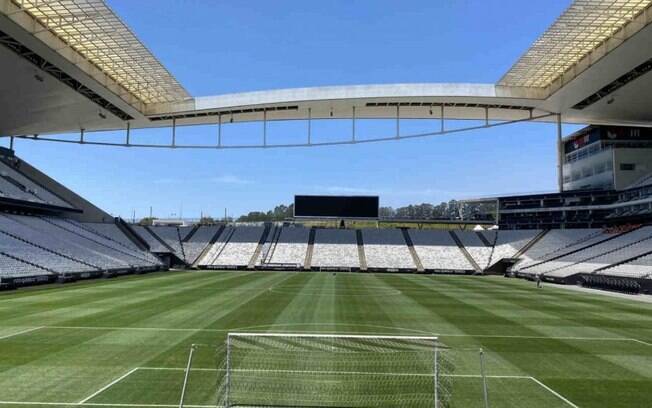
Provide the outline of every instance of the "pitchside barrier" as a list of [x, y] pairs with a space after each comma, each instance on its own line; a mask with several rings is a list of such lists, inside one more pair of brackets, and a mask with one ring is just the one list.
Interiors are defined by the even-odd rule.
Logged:
[[[484, 369], [483, 354], [477, 350], [453, 351], [440, 343], [437, 337], [279, 333], [229, 333], [223, 346], [193, 345], [188, 356], [179, 406], [183, 407], [206, 401], [206, 386], [214, 386], [212, 400], [219, 407], [374, 407], [447, 408], [452, 406], [454, 382], [457, 391], [461, 392], [460, 400], [472, 400], [480, 406], [488, 407], [488, 392]], [[468, 374], [454, 374], [458, 363]]]

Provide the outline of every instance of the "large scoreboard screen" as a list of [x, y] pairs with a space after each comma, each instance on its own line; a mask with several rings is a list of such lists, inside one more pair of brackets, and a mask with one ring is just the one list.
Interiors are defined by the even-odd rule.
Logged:
[[379, 200], [378, 196], [328, 196], [306, 195], [296, 195], [294, 202], [294, 213], [295, 217], [317, 218], [378, 218], [379, 214]]

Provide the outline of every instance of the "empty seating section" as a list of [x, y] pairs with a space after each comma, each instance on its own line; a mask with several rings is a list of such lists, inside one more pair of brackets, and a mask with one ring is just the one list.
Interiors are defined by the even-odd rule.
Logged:
[[315, 238], [311, 266], [318, 268], [359, 268], [360, 264], [357, 245], [356, 230], [324, 229], [317, 229], [315, 232]]
[[[490, 261], [489, 266], [505, 258], [512, 258], [541, 232], [540, 230], [499, 230], [495, 231], [483, 232], [488, 241], [495, 244]], [[492, 234], [498, 234], [495, 236]]]
[[215, 225], [209, 226], [200, 226], [188, 241], [182, 243], [187, 262], [190, 264], [194, 263], [218, 231], [220, 227]]
[[528, 267], [553, 257], [560, 254], [564, 249], [585, 241], [596, 236], [600, 235], [602, 230], [598, 229], [562, 229], [558, 230], [552, 230], [547, 233], [521, 256], [521, 260], [516, 266], [516, 270], [521, 270], [526, 271]]
[[[455, 231], [455, 232], [467, 251], [477, 264], [483, 269], [487, 267], [491, 257], [492, 247], [485, 244], [478, 235], [478, 233], [474, 231]], [[489, 242], [493, 243], [493, 237]]]
[[144, 226], [136, 225], [132, 225], [132, 229], [149, 245], [151, 251], [155, 253], [168, 253], [171, 251], [164, 245], [147, 230]]
[[466, 258], [450, 235], [449, 231], [427, 230], [409, 230], [409, 234], [421, 263], [426, 270], [473, 270], [473, 267]]
[[[126, 246], [97, 233], [74, 221], [62, 218], [8, 215], [0, 214], [0, 251], [26, 262], [57, 273], [74, 273], [154, 269], [161, 266], [160, 261], [150, 253]], [[7, 274], [3, 267], [2, 274]]]
[[642, 227], [612, 239], [592, 245], [549, 262], [542, 265], [547, 265], [543, 271], [545, 275], [560, 277], [570, 276], [577, 273], [590, 273], [600, 268], [604, 268], [612, 264], [624, 261], [643, 254], [649, 252], [652, 244], [652, 227]]
[[[22, 261], [16, 259], [16, 258], [8, 256], [0, 252], [0, 282], [2, 282], [3, 278], [8, 278], [32, 276], [52, 275], [46, 270]], [[4, 239], [0, 235], [0, 242]]]
[[240, 226], [236, 227], [226, 227], [218, 240], [200, 263], [203, 265], [211, 266], [234, 267], [242, 267], [248, 265], [255, 252], [264, 231], [264, 227]]
[[188, 235], [194, 230], [194, 227], [192, 226], [181, 226], [179, 227], [178, 228], [179, 234], [181, 241], [185, 240]]
[[183, 249], [180, 240], [180, 234], [177, 226], [152, 226], [148, 228], [168, 245], [172, 249], [174, 253], [179, 259], [184, 260]]
[[414, 263], [402, 233], [399, 229], [362, 229], [365, 254], [368, 268], [410, 269], [417, 269]]
[[[646, 255], [629, 262], [619, 264], [615, 266], [606, 268], [596, 272], [597, 274], [604, 275], [638, 278], [652, 278], [652, 255]], [[652, 244], [648, 244], [648, 249], [652, 250]]]
[[283, 227], [276, 243], [272, 243], [272, 253], [269, 259], [269, 264], [275, 264], [292, 265], [298, 267], [303, 266], [307, 252], [310, 229], [301, 227]]
[[116, 224], [112, 223], [81, 223], [84, 227], [95, 232], [96, 233], [114, 241], [118, 242], [124, 246], [134, 249], [139, 249], [120, 229]]
[[[69, 256], [57, 253], [55, 248], [53, 249], [52, 241], [57, 241], [35, 231], [27, 231], [28, 227], [21, 228], [13, 224], [11, 220], [7, 220], [0, 216], [0, 231], [10, 231], [11, 235], [4, 233], [0, 233], [0, 252], [7, 254], [24, 261], [58, 273], [71, 273], [97, 271], [98, 268], [82, 263]], [[11, 277], [22, 272], [12, 270], [9, 265], [2, 265], [0, 268], [0, 275], [7, 277]]]
[[5, 197], [59, 206], [64, 207], [71, 208], [70, 204], [40, 186], [15, 169], [0, 160], [0, 195]]

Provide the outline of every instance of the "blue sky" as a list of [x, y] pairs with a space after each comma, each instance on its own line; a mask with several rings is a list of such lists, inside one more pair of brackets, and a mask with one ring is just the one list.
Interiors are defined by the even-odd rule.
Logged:
[[[360, 1], [310, 1], [108, 0], [110, 4], [141, 39], [194, 96], [292, 87], [409, 82], [467, 82], [494, 83], [571, 2], [558, 0]], [[253, 210], [266, 210], [279, 203], [290, 203], [294, 194], [380, 194], [382, 205], [398, 206], [411, 203], [438, 202], [449, 199], [518, 192], [548, 191], [556, 188], [555, 127], [547, 124], [521, 124], [512, 126], [406, 141], [316, 148], [212, 151], [206, 150], [126, 149], [17, 141], [17, 154], [112, 214], [130, 218], [134, 209], [138, 218], [146, 215], [152, 205], [155, 214], [164, 218], [183, 210], [184, 217], [198, 217], [200, 213], [221, 216], [226, 208], [234, 216]], [[260, 134], [260, 124], [223, 130], [225, 141], [252, 140]], [[180, 129], [177, 139], [191, 143], [216, 137], [209, 127]], [[286, 140], [302, 129], [294, 125], [270, 126], [270, 139]], [[315, 135], [341, 132], [347, 135], [350, 123], [316, 124]], [[132, 137], [138, 141], [169, 139], [169, 131], [134, 131]], [[392, 125], [378, 123], [360, 127], [360, 134], [370, 136], [386, 135]], [[405, 132], [437, 128], [437, 123], [402, 124]], [[575, 127], [564, 126], [565, 134]]]

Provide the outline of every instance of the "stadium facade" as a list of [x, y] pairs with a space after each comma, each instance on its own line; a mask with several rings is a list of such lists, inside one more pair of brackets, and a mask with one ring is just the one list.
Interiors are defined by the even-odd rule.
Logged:
[[[102, 0], [56, 1], [0, 0], [0, 52], [3, 94], [0, 135], [9, 138], [10, 148], [0, 150], [0, 286], [11, 287], [32, 283], [70, 280], [183, 267], [226, 269], [367, 271], [470, 274], [501, 273], [636, 292], [652, 290], [652, 228], [647, 225], [652, 214], [651, 97], [652, 1], [621, 1], [587, 0], [574, 2], [496, 84], [396, 84], [290, 89], [193, 98]], [[238, 148], [312, 146], [397, 140], [514, 124], [527, 121], [556, 123], [559, 192], [496, 199], [500, 229], [487, 231], [391, 229], [332, 229], [286, 225], [135, 226], [114, 218], [16, 156], [12, 149], [14, 139], [114, 146], [229, 149]], [[255, 145], [225, 144], [221, 138], [222, 126], [248, 122], [262, 122], [261, 141]], [[276, 145], [267, 140], [267, 122], [305, 120], [306, 135], [287, 145]], [[312, 120], [350, 119], [352, 132], [339, 140], [314, 142], [311, 132]], [[180, 126], [216, 124], [218, 131], [207, 144], [191, 146], [177, 143], [176, 132]], [[356, 134], [356, 120], [396, 120], [396, 133], [360, 140]], [[169, 140], [155, 145], [133, 144], [130, 132], [153, 127], [170, 128]], [[441, 128], [426, 134], [404, 134], [399, 126], [404, 119], [439, 119]], [[89, 141], [88, 132], [122, 130], [124, 139], [114, 142]], [[561, 123], [590, 124], [587, 128], [563, 138]], [[447, 128], [449, 120], [468, 120], [467, 128]], [[57, 137], [62, 133], [79, 134], [74, 140]]]

